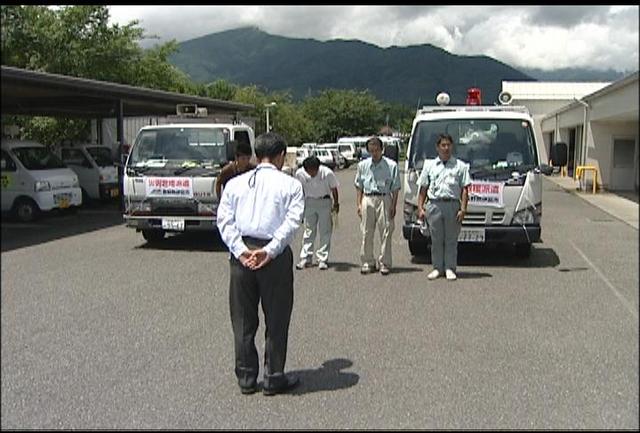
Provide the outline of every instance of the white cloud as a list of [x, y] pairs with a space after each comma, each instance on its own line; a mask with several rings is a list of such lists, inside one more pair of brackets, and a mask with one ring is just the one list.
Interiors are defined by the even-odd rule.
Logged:
[[[332, 39], [357, 39], [383, 47], [431, 44], [460, 55], [487, 55], [515, 67], [533, 67], [546, 70], [567, 67], [583, 67], [629, 71], [638, 69], [638, 6], [450, 6], [110, 6], [112, 21], [123, 24], [136, 18], [148, 34], [161, 36], [160, 41], [175, 39], [182, 41], [243, 26], [256, 26], [269, 33], [294, 38], [311, 38], [324, 41]], [[147, 47], [156, 41], [146, 41]]]

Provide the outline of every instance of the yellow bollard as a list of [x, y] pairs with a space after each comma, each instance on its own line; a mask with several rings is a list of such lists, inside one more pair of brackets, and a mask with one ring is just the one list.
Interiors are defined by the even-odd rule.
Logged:
[[586, 172], [588, 171], [592, 171], [593, 173], [593, 184], [592, 193], [594, 194], [596, 193], [597, 185], [598, 172], [597, 167], [593, 166], [577, 166], [575, 170], [575, 179], [580, 179], [581, 181], [584, 174], [586, 178]]

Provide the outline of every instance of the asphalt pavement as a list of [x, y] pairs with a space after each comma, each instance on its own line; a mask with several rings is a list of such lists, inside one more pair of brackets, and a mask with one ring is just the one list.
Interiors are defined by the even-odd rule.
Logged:
[[[115, 209], [67, 215], [28, 226], [2, 221], [1, 314], [1, 428], [6, 429], [586, 429], [639, 429], [638, 369], [638, 230], [549, 180], [544, 183], [542, 243], [535, 244], [530, 259], [515, 259], [509, 249], [460, 248], [458, 281], [426, 281], [430, 265], [422, 259], [411, 257], [401, 231], [402, 210], [400, 201], [393, 240], [393, 267], [390, 275], [359, 275], [359, 240], [352, 167], [339, 173], [341, 210], [332, 245], [329, 270], [322, 271], [315, 267], [295, 272], [295, 295], [286, 368], [301, 376], [301, 386], [289, 394], [266, 397], [260, 394], [241, 396], [233, 372], [233, 343], [228, 304], [228, 252], [214, 236], [176, 235], [159, 248], [147, 244], [139, 234], [123, 226]], [[255, 341], [262, 355], [264, 327], [262, 322]], [[300, 230], [292, 246], [297, 257], [301, 243]]]

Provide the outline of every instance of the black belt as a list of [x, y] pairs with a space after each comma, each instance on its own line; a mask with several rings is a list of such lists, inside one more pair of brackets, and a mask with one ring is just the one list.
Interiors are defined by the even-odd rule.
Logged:
[[306, 198], [317, 199], [330, 199], [330, 195], [324, 195], [326, 196], [318, 197], [308, 197]]
[[262, 239], [249, 236], [242, 236], [242, 239], [245, 243], [251, 245], [249, 246], [254, 246], [263, 247], [268, 244], [272, 240], [270, 239]]
[[459, 199], [451, 198], [437, 198], [435, 199], [429, 199], [429, 201], [441, 201], [446, 202], [455, 201], [459, 201]]
[[386, 193], [372, 192], [370, 193], [364, 193], [365, 196], [383, 196], [387, 195]]

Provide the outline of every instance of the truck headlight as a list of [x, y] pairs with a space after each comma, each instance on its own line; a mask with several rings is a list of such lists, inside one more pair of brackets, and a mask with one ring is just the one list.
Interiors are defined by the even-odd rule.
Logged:
[[198, 211], [197, 209], [198, 214], [210, 215], [214, 215], [216, 213], [217, 207], [217, 203], [203, 203], [199, 202], [198, 205]]
[[72, 187], [76, 188], [79, 187], [79, 179], [78, 177], [74, 177], [72, 181]]
[[134, 201], [127, 203], [127, 213], [131, 214], [136, 213], [147, 213], [151, 212], [151, 205], [149, 202], [137, 201]]
[[542, 211], [541, 206], [537, 206], [530, 208], [524, 209], [515, 213], [511, 223], [514, 225], [523, 225], [540, 224]]
[[51, 189], [50, 183], [47, 181], [36, 181], [35, 184], [35, 190], [36, 192], [45, 191], [50, 191]]

